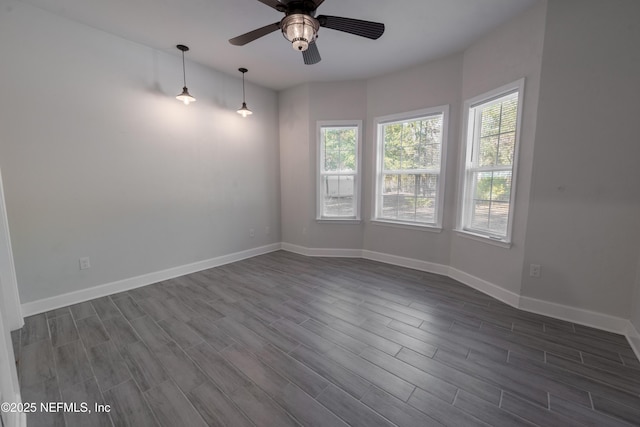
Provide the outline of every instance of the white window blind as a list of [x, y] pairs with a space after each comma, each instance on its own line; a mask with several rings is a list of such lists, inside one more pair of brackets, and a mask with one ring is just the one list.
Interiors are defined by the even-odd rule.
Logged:
[[374, 219], [384, 221], [439, 227], [441, 223], [441, 202], [444, 182], [442, 173], [446, 123], [448, 106], [378, 119], [378, 159], [375, 214]]
[[340, 219], [355, 220], [360, 218], [359, 188], [360, 184], [359, 173], [359, 152], [361, 128], [361, 122], [356, 122], [319, 122], [318, 127], [319, 134], [318, 139], [318, 157], [319, 161], [318, 170], [318, 200], [317, 219]]
[[520, 116], [520, 100], [523, 82], [521, 81], [498, 94], [492, 93], [475, 102], [467, 102], [467, 129], [464, 180], [464, 191], [461, 220], [462, 230], [487, 237], [504, 241], [510, 241], [511, 224], [515, 189], [514, 184]]

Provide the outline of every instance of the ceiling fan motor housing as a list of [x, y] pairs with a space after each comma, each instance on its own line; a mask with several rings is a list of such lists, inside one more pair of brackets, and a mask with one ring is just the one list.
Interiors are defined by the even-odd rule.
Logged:
[[291, 42], [294, 50], [301, 51], [306, 51], [310, 43], [313, 43], [317, 37], [317, 33], [320, 26], [319, 22], [313, 17], [304, 13], [296, 13], [285, 16], [280, 24], [284, 37]]

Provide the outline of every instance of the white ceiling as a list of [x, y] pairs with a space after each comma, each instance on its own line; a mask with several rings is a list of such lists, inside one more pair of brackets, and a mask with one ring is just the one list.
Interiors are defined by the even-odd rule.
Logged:
[[375, 41], [325, 28], [320, 29], [317, 41], [322, 60], [318, 65], [304, 65], [301, 54], [293, 50], [279, 31], [241, 47], [228, 44], [228, 39], [279, 20], [285, 15], [255, 0], [20, 0], [54, 13], [159, 50], [180, 56], [175, 44], [186, 44], [191, 48], [186, 58], [230, 74], [238, 74], [238, 67], [249, 68], [246, 80], [277, 90], [312, 81], [328, 81], [367, 78], [418, 64], [462, 50], [480, 36], [532, 6], [536, 0], [326, 0], [318, 9], [317, 14], [332, 15], [382, 22], [387, 26], [383, 36]]

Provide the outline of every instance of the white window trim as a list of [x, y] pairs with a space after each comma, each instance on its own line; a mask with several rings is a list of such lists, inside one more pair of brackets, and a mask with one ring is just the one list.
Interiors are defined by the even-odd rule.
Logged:
[[[403, 227], [422, 228], [434, 229], [436, 231], [442, 230], [443, 212], [444, 206], [447, 147], [449, 122], [449, 105], [443, 105], [434, 107], [378, 117], [374, 119], [374, 145], [376, 148], [376, 154], [374, 176], [375, 185], [373, 189], [371, 222], [386, 226], [398, 225]], [[383, 157], [383, 142], [381, 142], [381, 129], [382, 125], [403, 120], [410, 120], [426, 116], [433, 115], [439, 113], [443, 115], [441, 149], [441, 165], [439, 170], [438, 187], [436, 210], [436, 219], [435, 224], [428, 224], [424, 223], [390, 219], [378, 217], [378, 196], [382, 183]], [[425, 173], [432, 173], [434, 169], [424, 169]]]
[[342, 218], [342, 217], [327, 217], [320, 219], [316, 219], [316, 222], [322, 224], [360, 224], [363, 222], [359, 219], [354, 219], [346, 217]]
[[[513, 220], [515, 216], [515, 202], [516, 198], [521, 129], [522, 118], [524, 107], [524, 95], [525, 77], [518, 80], [474, 97], [465, 101], [463, 109], [461, 141], [460, 168], [460, 177], [458, 185], [458, 214], [456, 232], [470, 238], [504, 248], [511, 248], [512, 242]], [[466, 191], [467, 165], [469, 153], [468, 141], [473, 137], [474, 129], [469, 129], [469, 110], [476, 106], [518, 91], [518, 108], [516, 122], [515, 146], [512, 173], [511, 191], [509, 202], [509, 213], [506, 236], [498, 236], [472, 229], [465, 229], [466, 201]]]
[[[347, 223], [356, 224], [360, 223], [361, 217], [361, 190], [362, 182], [361, 175], [362, 165], [361, 160], [362, 132], [363, 124], [362, 120], [327, 120], [325, 121], [317, 121], [316, 128], [316, 221], [324, 223]], [[321, 129], [324, 127], [357, 127], [356, 156], [356, 169], [353, 174], [354, 178], [354, 194], [356, 215], [340, 217], [332, 216], [323, 216], [322, 211], [322, 175], [320, 163], [322, 156], [322, 148]]]
[[511, 248], [512, 244], [511, 242], [507, 242], [500, 238], [489, 237], [485, 235], [478, 234], [470, 231], [464, 231], [457, 229], [455, 230], [461, 237], [481, 242], [495, 246], [508, 249]]
[[442, 233], [442, 227], [435, 227], [431, 225], [422, 225], [418, 223], [412, 222], [395, 221], [391, 220], [381, 219], [371, 219], [370, 223], [377, 226], [415, 230], [425, 232]]

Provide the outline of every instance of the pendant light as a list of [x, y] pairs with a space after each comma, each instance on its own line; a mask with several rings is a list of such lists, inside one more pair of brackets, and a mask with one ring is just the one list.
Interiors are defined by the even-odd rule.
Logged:
[[192, 102], [194, 102], [197, 100], [189, 94], [186, 84], [186, 78], [185, 65], [184, 52], [189, 51], [189, 47], [180, 44], [176, 46], [182, 53], [183, 77], [183, 84], [184, 84], [182, 93], [176, 96], [176, 99], [180, 100], [186, 105]]
[[242, 115], [245, 119], [248, 115], [252, 115], [252, 111], [248, 109], [248, 108], [245, 101], [245, 83], [244, 78], [245, 74], [248, 70], [245, 68], [239, 68], [239, 70], [242, 74], [243, 99], [242, 106], [241, 108], [237, 110], [237, 113]]

